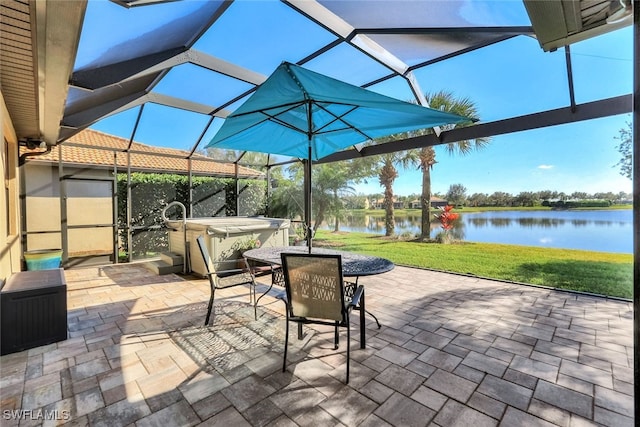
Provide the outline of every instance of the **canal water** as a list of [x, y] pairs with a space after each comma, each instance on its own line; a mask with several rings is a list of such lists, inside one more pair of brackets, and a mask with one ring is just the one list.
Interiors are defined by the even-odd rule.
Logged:
[[[493, 211], [474, 213], [466, 213], [462, 210], [455, 210], [461, 215], [454, 231], [455, 236], [466, 241], [486, 242], [610, 252], [619, 253], [633, 253], [632, 238], [633, 233], [632, 210], [526, 211]], [[385, 234], [384, 215], [353, 215], [343, 220], [340, 226], [340, 231], [353, 231], [377, 234]], [[396, 216], [396, 234], [400, 235], [404, 233], [416, 234], [420, 233], [420, 212], [415, 215]], [[440, 229], [435, 227], [430, 235], [434, 236]], [[334, 229], [332, 224], [323, 226], [324, 229]], [[438, 221], [434, 219], [432, 226], [436, 227]]]

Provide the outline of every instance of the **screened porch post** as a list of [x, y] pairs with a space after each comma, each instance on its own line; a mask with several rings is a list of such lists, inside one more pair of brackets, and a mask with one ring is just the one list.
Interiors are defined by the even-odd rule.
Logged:
[[[313, 118], [313, 104], [310, 98], [307, 102], [307, 139], [308, 145], [307, 160], [305, 178], [305, 220], [307, 229], [306, 231], [307, 235], [306, 237], [308, 249], [308, 253], [310, 254], [312, 250], [312, 246], [313, 232], [311, 224], [312, 212], [312, 171], [313, 149], [313, 133], [314, 129]], [[307, 96], [306, 91], [304, 96]]]
[[[312, 167], [311, 154], [309, 154], [309, 159], [303, 160], [304, 172], [304, 197], [305, 213], [304, 213], [306, 233], [306, 239], [309, 253], [311, 253], [312, 243], [312, 228], [311, 223], [312, 197], [311, 192], [312, 188], [311, 184], [312, 174]], [[311, 148], [309, 146], [309, 152], [311, 152]]]
[[133, 230], [131, 229], [132, 219], [132, 197], [131, 174], [131, 150], [144, 109], [145, 104], [142, 104], [139, 109], [126, 151], [127, 153], [127, 229], [128, 243], [127, 241], [128, 259], [130, 263], [133, 259], [132, 252], [133, 244], [132, 240], [133, 234]]
[[114, 164], [113, 165], [114, 183], [112, 188], [113, 194], [113, 217], [114, 219], [113, 236], [114, 264], [119, 264], [119, 256], [118, 233], [119, 229], [118, 222], [118, 181], [117, 176], [118, 172], [117, 165], [117, 153], [115, 150], [113, 153]]
[[237, 161], [235, 162], [234, 163], [234, 169], [235, 191], [235, 216], [239, 216], [240, 210], [239, 198], [240, 194], [239, 173], [239, 166]]
[[129, 262], [133, 261], [132, 252], [132, 232], [131, 228], [132, 206], [131, 174], [131, 155], [129, 150], [127, 150], [127, 204], [126, 215], [127, 225], [126, 223], [127, 231], [127, 256]]
[[635, 419], [640, 421], [640, 181], [637, 177], [640, 167], [640, 67], [638, 63], [640, 59], [640, 8], [637, 3], [633, 9], [634, 16], [633, 35], [633, 88], [632, 141], [633, 147], [632, 151], [633, 203], [633, 246], [634, 256], [633, 295], [634, 317], [633, 329], [634, 343], [634, 411]]
[[64, 179], [64, 169], [62, 152], [63, 148], [62, 144], [58, 144], [58, 171], [60, 206], [60, 213], [61, 225], [60, 232], [62, 251], [62, 266], [66, 265], [68, 261], [68, 224], [67, 211], [66, 196], [67, 198], [66, 185]]
[[190, 156], [188, 159], [188, 216], [189, 218], [193, 218], [193, 183], [192, 178], [193, 180], [192, 167], [192, 159]]
[[271, 186], [271, 166], [267, 164], [266, 177], [266, 200], [265, 213], [267, 216], [271, 216], [270, 213], [270, 204], [272, 191]]

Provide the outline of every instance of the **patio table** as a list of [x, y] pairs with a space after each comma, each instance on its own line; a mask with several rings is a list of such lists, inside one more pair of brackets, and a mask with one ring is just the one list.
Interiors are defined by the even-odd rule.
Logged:
[[[367, 276], [381, 274], [392, 270], [395, 266], [392, 262], [384, 258], [345, 251], [316, 247], [312, 247], [311, 254], [324, 254], [341, 255], [343, 275], [346, 278], [355, 278], [356, 285], [360, 276]], [[304, 254], [308, 253], [308, 246], [286, 246], [284, 247], [264, 247], [252, 249], [244, 252], [243, 256], [248, 260], [271, 265], [274, 272], [272, 276], [272, 282], [268, 289], [259, 297], [255, 303], [257, 306], [258, 301], [271, 290], [273, 284], [284, 280], [280, 269], [282, 253], [297, 253]], [[381, 326], [376, 316], [368, 311], [365, 311], [374, 318], [379, 329]]]
[[[330, 254], [342, 256], [343, 276], [357, 278], [361, 276], [375, 275], [384, 273], [392, 270], [395, 265], [390, 261], [384, 258], [325, 248], [312, 247], [312, 254]], [[308, 248], [305, 246], [287, 246], [283, 247], [264, 247], [252, 249], [244, 252], [244, 257], [250, 260], [273, 265], [281, 265], [281, 253], [308, 253]]]

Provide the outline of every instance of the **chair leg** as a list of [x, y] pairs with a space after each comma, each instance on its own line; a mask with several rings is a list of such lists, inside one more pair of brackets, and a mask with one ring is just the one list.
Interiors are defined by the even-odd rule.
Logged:
[[[256, 319], [257, 321], [257, 306], [259, 302], [263, 297], [269, 293], [273, 286], [273, 282], [264, 293], [262, 293], [260, 297], [257, 297], [257, 294], [255, 286], [254, 287], [254, 298], [255, 302], [254, 307], [254, 311]], [[286, 306], [286, 301], [285, 304]]]
[[363, 289], [359, 303], [360, 303], [360, 311], [359, 309], [360, 317], [360, 349], [364, 349], [366, 345], [365, 320], [365, 292]]
[[367, 312], [375, 321], [377, 325], [377, 328], [380, 329], [381, 329], [381, 325], [379, 321], [376, 316], [372, 313], [371, 312]]
[[[249, 285], [250, 287], [250, 303], [254, 302], [253, 303], [254, 307], [254, 320], [257, 320], [257, 304], [258, 302], [256, 293], [256, 289], [255, 285]], [[253, 287], [253, 298], [251, 298], [251, 293]]]
[[346, 375], [346, 384], [350, 383], [349, 382], [350, 361], [350, 323], [348, 315], [347, 318], [347, 354]]
[[288, 347], [289, 327], [289, 318], [288, 309], [287, 311], [286, 318], [285, 339], [285, 344], [283, 358], [283, 363], [282, 372], [286, 372], [286, 367], [287, 351]]
[[255, 283], [254, 283], [250, 285], [250, 293], [252, 288], [253, 292], [253, 298], [251, 302], [250, 300], [250, 304], [252, 301], [254, 304], [254, 306], [257, 302], [256, 286]]
[[215, 293], [215, 288], [212, 288], [211, 292], [211, 296], [209, 301], [207, 313], [206, 318], [204, 325], [204, 326], [208, 326], [213, 306]]

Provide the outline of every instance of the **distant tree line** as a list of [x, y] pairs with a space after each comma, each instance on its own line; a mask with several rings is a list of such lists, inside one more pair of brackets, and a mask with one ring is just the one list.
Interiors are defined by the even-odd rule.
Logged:
[[[567, 193], [549, 190], [521, 192], [515, 195], [510, 193], [498, 191], [491, 194], [485, 193], [475, 193], [468, 195], [465, 187], [461, 184], [453, 184], [445, 194], [437, 193], [433, 196], [447, 200], [449, 204], [459, 207], [527, 207], [544, 206], [560, 208], [593, 207], [605, 207], [616, 204], [627, 204], [632, 202], [632, 194], [623, 192], [599, 192], [595, 193], [577, 192]], [[351, 196], [345, 200], [345, 207], [355, 209], [365, 207], [365, 199], [376, 200], [383, 197], [379, 194]], [[405, 208], [411, 208], [411, 203], [420, 199], [420, 194], [412, 194], [407, 196], [396, 196], [396, 202], [400, 202]]]
[[533, 192], [529, 191], [521, 192], [515, 195], [505, 192], [495, 192], [491, 194], [481, 193], [475, 193], [467, 197], [463, 194], [457, 194], [450, 200], [447, 192], [446, 198], [455, 204], [459, 204], [464, 206], [483, 207], [495, 206], [496, 207], [513, 207], [556, 206], [570, 207], [571, 203], [588, 201], [591, 202], [600, 201], [602, 205], [630, 203], [632, 196], [630, 193], [621, 192], [617, 193], [609, 192], [602, 192], [591, 194], [584, 192], [574, 192], [569, 194], [562, 192], [547, 190]]
[[620, 192], [616, 194], [612, 192], [602, 192], [591, 194], [584, 192], [574, 192], [569, 194], [562, 192], [547, 190], [534, 192], [521, 192], [516, 195], [504, 192], [495, 192], [491, 194], [479, 193], [475, 193], [465, 199], [457, 199], [456, 203], [462, 201], [464, 206], [475, 206], [473, 207], [488, 206], [519, 207], [548, 206], [559, 206], [570, 207], [571, 203], [589, 201], [593, 202], [595, 201], [608, 202], [601, 205], [630, 203], [632, 196], [630, 193]]

